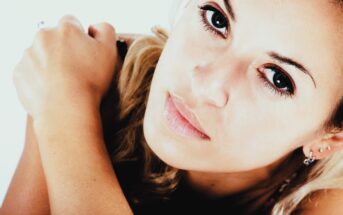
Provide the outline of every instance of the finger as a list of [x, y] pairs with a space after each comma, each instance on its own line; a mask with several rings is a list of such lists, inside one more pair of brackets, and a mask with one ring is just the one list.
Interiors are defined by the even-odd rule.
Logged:
[[82, 31], [84, 31], [84, 29], [82, 25], [79, 20], [75, 17], [71, 15], [66, 15], [62, 17], [59, 21], [58, 25], [59, 27], [69, 24], [71, 24], [78, 28]]
[[88, 34], [96, 40], [103, 43], [113, 46], [115, 44], [116, 40], [116, 34], [115, 30], [113, 26], [107, 23], [98, 23], [100, 24], [92, 25], [90, 26], [88, 30]]

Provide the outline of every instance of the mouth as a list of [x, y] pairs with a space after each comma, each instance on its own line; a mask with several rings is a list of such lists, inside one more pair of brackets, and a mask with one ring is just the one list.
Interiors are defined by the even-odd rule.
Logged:
[[205, 132], [198, 121], [196, 115], [189, 109], [185, 103], [184, 103], [178, 98], [169, 93], [168, 93], [166, 101], [164, 115], [166, 118], [168, 126], [175, 132], [182, 136], [194, 138], [209, 141], [210, 138]]

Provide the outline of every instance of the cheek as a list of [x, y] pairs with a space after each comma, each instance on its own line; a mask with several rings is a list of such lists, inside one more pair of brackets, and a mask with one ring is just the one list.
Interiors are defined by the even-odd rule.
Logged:
[[168, 60], [167, 64], [169, 68], [173, 68], [173, 76], [184, 76], [186, 72], [190, 71], [197, 65], [205, 63], [213, 59], [216, 59], [219, 54], [220, 56], [222, 50], [224, 51], [227, 47], [227, 43], [225, 40], [216, 38], [213, 34], [205, 30], [201, 21], [200, 15], [198, 14], [197, 7], [193, 6], [195, 8], [188, 9], [181, 18], [181, 19], [172, 31], [165, 49], [166, 54], [165, 55]]
[[[251, 102], [242, 102], [243, 98], [238, 101], [232, 102], [223, 119], [223, 123], [215, 127], [216, 142], [213, 144], [217, 146], [216, 154], [207, 157], [218, 164], [222, 163], [221, 168], [234, 171], [243, 170], [249, 170], [270, 164], [292, 151], [300, 147], [305, 144], [315, 140], [316, 136], [316, 128], [304, 121], [299, 121], [298, 116], [291, 111], [280, 111], [271, 104], [266, 103], [262, 108], [258, 108], [258, 104]], [[216, 125], [216, 121], [210, 121], [212, 125]]]
[[[258, 103], [251, 100], [242, 103], [242, 97], [237, 97], [240, 101], [233, 101], [224, 124], [219, 125], [209, 117], [209, 122], [216, 131], [214, 135], [216, 140], [212, 144], [204, 145], [179, 139], [172, 135], [163, 125], [163, 114], [166, 92], [170, 90], [176, 90], [181, 93], [190, 91], [190, 76], [195, 66], [207, 61], [212, 60], [227, 47], [211, 36], [209, 32], [204, 31], [195, 16], [189, 17], [185, 16], [174, 29], [159, 60], [152, 83], [144, 123], [144, 134], [149, 146], [157, 156], [170, 165], [182, 169], [187, 169], [207, 171], [241, 171], [254, 169], [272, 163], [312, 138], [310, 130], [303, 129], [312, 127], [303, 122], [293, 123], [300, 120], [289, 112], [276, 112], [276, 104]], [[187, 22], [196, 22], [199, 24], [191, 24]], [[268, 110], [264, 107], [274, 107]]]
[[[181, 25], [174, 32], [167, 43], [156, 68], [150, 92], [148, 104], [144, 122], [144, 134], [149, 146], [160, 159], [172, 166], [182, 169], [188, 169], [208, 171], [240, 171], [255, 168], [269, 163], [288, 150], [276, 145], [279, 133], [275, 132], [268, 127], [262, 128], [258, 123], [266, 123], [261, 118], [261, 121], [256, 120], [256, 110], [242, 110], [241, 106], [236, 108], [232, 107], [231, 114], [227, 119], [228, 123], [225, 129], [219, 129], [216, 122], [211, 122], [217, 132], [214, 135], [217, 139], [212, 145], [199, 147], [197, 143], [186, 142], [185, 140], [177, 139], [165, 129], [163, 129], [163, 102], [165, 97], [165, 93], [169, 90], [175, 90], [185, 95], [187, 94], [182, 92], [190, 92], [190, 76], [194, 66], [201, 62], [209, 59], [211, 54], [209, 51], [211, 45], [203, 42], [205, 34], [196, 38], [192, 38], [190, 34], [184, 37], [185, 33]], [[276, 150], [272, 147], [275, 146]]]

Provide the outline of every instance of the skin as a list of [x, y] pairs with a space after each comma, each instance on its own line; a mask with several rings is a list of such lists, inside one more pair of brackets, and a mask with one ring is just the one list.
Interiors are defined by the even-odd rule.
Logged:
[[[37, 34], [32, 46], [25, 51], [23, 57], [14, 70], [13, 79], [19, 99], [33, 121], [32, 125], [38, 147], [47, 188], [49, 201], [50, 213], [55, 214], [133, 214], [124, 196], [114, 172], [104, 144], [99, 109], [101, 98], [106, 92], [111, 82], [114, 69], [119, 66], [117, 60], [118, 54], [114, 45], [117, 37], [114, 29], [111, 25], [104, 23], [94, 26], [90, 26], [87, 34], [76, 18], [69, 16], [65, 16], [60, 21], [57, 27], [40, 30]], [[6, 211], [6, 205], [1, 213], [10, 214], [17, 211], [15, 209]]]
[[[28, 114], [26, 128], [25, 143], [22, 155], [14, 174], [10, 185], [7, 192], [1, 209], [0, 214], [26, 214], [43, 215], [50, 214], [50, 207], [48, 191], [46, 183], [46, 179], [43, 171], [42, 162], [38, 146], [37, 139], [33, 126], [33, 119]], [[118, 34], [117, 37], [121, 40], [125, 40], [129, 48], [134, 40], [142, 36], [143, 35], [131, 34]], [[109, 24], [100, 23], [92, 26], [98, 30], [100, 34], [107, 34], [101, 26]], [[119, 68], [120, 68], [122, 64], [121, 60], [118, 55], [117, 63]]]
[[[21, 158], [16, 169], [10, 185], [6, 194], [1, 210], [1, 214], [26, 214], [43, 215], [50, 214], [50, 208], [48, 191], [45, 176], [43, 171], [42, 162], [38, 146], [37, 139], [33, 126], [33, 121], [32, 117], [28, 116], [26, 126], [25, 144]], [[135, 39], [141, 36], [136, 34], [118, 34], [119, 39], [125, 40], [129, 47]], [[98, 29], [104, 24], [96, 24], [92, 26]], [[117, 58], [117, 62], [121, 68], [121, 59]]]
[[30, 214], [43, 215], [50, 214], [50, 208], [47, 188], [40, 155], [35, 134], [34, 133], [32, 122], [32, 118], [28, 116], [27, 121], [25, 141], [25, 146], [20, 160], [16, 169], [2, 206], [2, 214]]
[[[317, 29], [324, 26], [330, 40], [318, 39], [325, 36], [323, 32], [313, 34], [305, 39], [292, 30], [292, 38], [303, 39], [294, 45], [276, 40], [268, 49], [277, 47], [287, 54], [291, 54], [302, 60], [309, 67], [317, 68], [315, 75], [317, 83], [316, 92], [312, 87], [311, 83], [305, 75], [295, 71], [289, 71], [296, 78], [299, 94], [291, 100], [280, 98], [273, 94], [263, 85], [258, 83], [253, 70], [249, 72], [243, 69], [253, 57], [256, 66], [265, 58], [254, 59], [271, 40], [265, 33], [259, 39], [266, 43], [250, 41], [245, 36], [245, 44], [239, 40], [235, 43], [228, 40], [213, 39], [208, 32], [199, 31], [201, 26], [197, 21], [195, 3], [201, 1], [191, 1], [172, 34], [160, 61], [153, 82], [144, 124], [144, 130], [148, 143], [161, 159], [174, 166], [188, 170], [191, 185], [206, 188], [215, 177], [217, 186], [228, 182], [238, 186], [240, 177], [251, 176], [254, 172], [260, 179], [269, 173], [269, 169], [275, 168], [280, 160], [295, 148], [303, 147], [306, 155], [310, 149], [316, 150], [320, 144], [330, 144], [332, 151], [315, 155], [319, 159], [341, 149], [342, 133], [330, 134], [322, 132], [320, 125], [329, 114], [341, 95], [339, 85], [332, 80], [339, 80], [343, 77], [336, 69], [341, 68], [340, 62], [332, 60], [339, 58], [337, 41], [333, 37], [332, 22], [338, 18], [327, 5], [318, 5], [314, 3], [289, 1], [280, 7], [294, 12], [294, 8], [310, 10], [295, 15], [306, 14], [322, 24]], [[36, 183], [25, 185], [48, 194], [50, 213], [73, 214], [79, 213], [86, 214], [131, 214], [104, 149], [98, 112], [99, 101], [108, 86], [108, 81], [112, 75], [110, 71], [116, 63], [116, 52], [111, 48], [114, 41], [115, 34], [112, 27], [107, 24], [95, 26], [87, 35], [74, 17], [64, 17], [56, 28], [43, 31], [38, 34], [34, 43], [15, 70], [15, 83], [21, 102], [33, 119], [31, 132], [35, 132], [35, 144], [31, 144], [32, 149], [38, 147], [42, 170], [38, 167], [29, 170], [37, 171]], [[212, 146], [207, 143], [180, 137], [166, 128], [162, 121], [163, 104], [166, 92], [172, 89], [186, 99], [187, 103], [205, 124], [202, 125], [211, 138]], [[263, 27], [271, 17], [259, 21], [266, 12], [253, 1], [246, 4], [235, 0], [238, 21], [238, 8], [246, 9], [246, 14], [260, 14], [254, 19], [260, 28], [236, 27], [237, 37], [243, 39], [249, 29], [260, 29], [261, 34], [272, 26]], [[326, 209], [337, 211], [341, 210], [338, 198], [330, 198], [329, 204], [321, 204], [321, 209], [309, 207], [310, 214], [319, 214]], [[222, 189], [212, 190], [205, 194], [231, 193], [234, 188], [224, 185]], [[194, 67], [202, 63], [204, 74], [197, 75], [189, 82]], [[308, 49], [315, 47], [317, 52], [299, 53], [300, 48], [306, 42]], [[259, 147], [254, 147], [258, 133], [254, 131], [265, 132]], [[230, 150], [238, 151], [233, 141], [240, 138], [239, 157]], [[249, 180], [240, 185], [240, 189], [251, 185], [255, 182]], [[94, 79], [94, 69], [102, 75], [103, 79]], [[239, 16], [244, 24], [244, 10], [242, 9]], [[6, 214], [4, 208], [9, 204], [7, 200], [0, 212]], [[277, 121], [272, 127], [260, 126]], [[319, 56], [321, 61], [315, 60], [309, 54]], [[29, 197], [20, 202], [30, 204]], [[18, 181], [19, 186], [24, 187], [25, 181]], [[220, 149], [227, 153], [226, 157], [219, 153]], [[84, 53], [82, 60], [75, 53]], [[224, 132], [229, 141], [222, 141]], [[42, 205], [35, 204], [37, 208], [31, 209], [38, 211]], [[39, 163], [38, 153], [34, 153], [37, 159], [33, 162]], [[71, 99], [70, 92], [79, 94]], [[281, 11], [270, 10], [279, 16]], [[42, 202], [48, 202], [47, 198], [42, 197]], [[266, 6], [274, 6], [270, 2], [266, 2]], [[249, 143], [248, 139], [254, 140], [254, 144]], [[236, 71], [231, 74], [222, 71]], [[279, 146], [269, 147], [277, 142]], [[249, 131], [249, 135], [244, 135], [244, 131]], [[71, 44], [75, 52], [70, 51]], [[68, 162], [72, 156], [74, 162]], [[13, 214], [15, 208], [7, 214]], [[311, 39], [317, 46], [312, 46]], [[287, 140], [280, 141], [280, 136]], [[42, 214], [48, 209], [41, 209]], [[311, 117], [307, 115], [310, 108]], [[315, 18], [309, 15], [316, 13]], [[176, 52], [184, 49], [184, 53]], [[39, 195], [35, 191], [32, 196]], [[207, 163], [202, 161], [205, 156]], [[201, 51], [206, 46], [206, 52]], [[58, 42], [59, 46], [52, 47]], [[200, 89], [211, 89], [206, 91]]]
[[[232, 5], [237, 21], [229, 20], [231, 26], [228, 34], [222, 37], [205, 30], [197, 8], [210, 1], [197, 1], [189, 2], [171, 34], [155, 71], [144, 120], [144, 134], [151, 149], [165, 162], [172, 166], [185, 170], [190, 185], [209, 196], [219, 196], [241, 191], [268, 177], [272, 169], [276, 168], [281, 161], [297, 148], [302, 147], [306, 156], [312, 150], [316, 158], [320, 159], [342, 149], [342, 132], [334, 134], [326, 132], [323, 126], [342, 97], [342, 78], [342, 35], [338, 30], [343, 18], [343, 14], [337, 6], [324, 1], [232, 1]], [[164, 108], [168, 92], [181, 99], [197, 117], [200, 123], [211, 140], [207, 141], [179, 135], [168, 127], [164, 114]], [[258, 76], [259, 72], [273, 77], [276, 73], [266, 68], [267, 64], [277, 65], [289, 73], [296, 86], [295, 94], [291, 97], [274, 93]], [[268, 56], [269, 51], [276, 52], [300, 62], [311, 72], [315, 82], [307, 75], [295, 67], [277, 61]], [[330, 145], [333, 150], [318, 153], [319, 147]], [[226, 11], [222, 0], [214, 1], [222, 11]], [[272, 77], [269, 82], [275, 87]]]

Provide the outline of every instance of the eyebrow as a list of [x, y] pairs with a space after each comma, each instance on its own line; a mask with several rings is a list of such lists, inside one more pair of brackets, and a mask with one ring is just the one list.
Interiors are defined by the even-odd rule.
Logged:
[[316, 82], [314, 78], [310, 72], [300, 63], [288, 57], [283, 56], [275, 52], [271, 51], [272, 52], [268, 52], [268, 55], [272, 58], [279, 61], [279, 62], [290, 65], [295, 67], [301, 71], [309, 76], [312, 80], [314, 84], [314, 85], [316, 89]]
[[[289, 57], [283, 56], [275, 52], [272, 51], [267, 54], [272, 58], [279, 61], [279, 62], [290, 65], [295, 67], [307, 75], [311, 78], [313, 83], [314, 83], [315, 89], [317, 86], [316, 82], [313, 76], [309, 71], [309, 70], [304, 67], [301, 63], [297, 62]], [[226, 6], [227, 11], [231, 17], [231, 18], [235, 23], [236, 21], [236, 15], [231, 3], [231, 0], [223, 0], [224, 2], [225, 8]]]
[[236, 21], [236, 16], [231, 4], [231, 0], [224, 0], [224, 4], [227, 10], [233, 21]]

